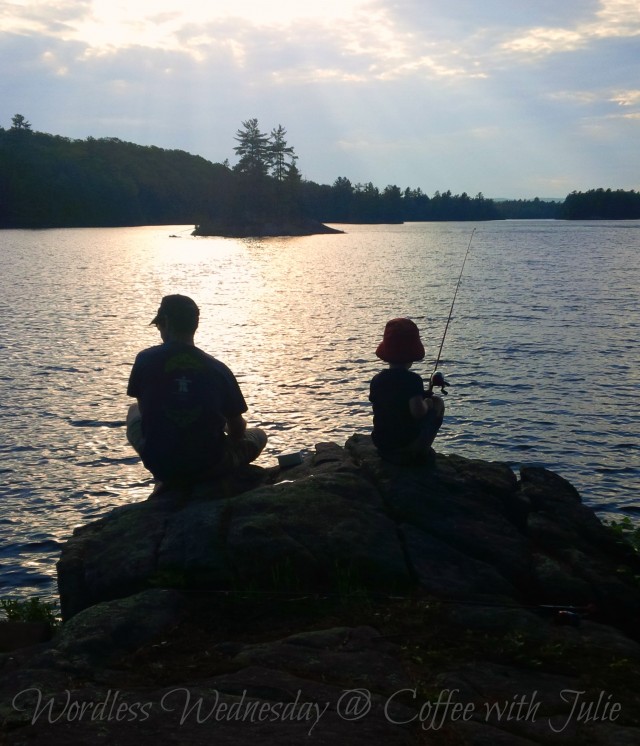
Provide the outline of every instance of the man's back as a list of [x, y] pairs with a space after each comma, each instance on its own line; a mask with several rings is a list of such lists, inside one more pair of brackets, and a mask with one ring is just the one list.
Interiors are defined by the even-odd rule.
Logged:
[[234, 376], [225, 365], [195, 346], [174, 341], [143, 350], [138, 354], [131, 373], [127, 393], [138, 399], [142, 416], [143, 443], [140, 454], [145, 465], [160, 480], [188, 478], [205, 473], [223, 458], [225, 422], [247, 411], [247, 406]]

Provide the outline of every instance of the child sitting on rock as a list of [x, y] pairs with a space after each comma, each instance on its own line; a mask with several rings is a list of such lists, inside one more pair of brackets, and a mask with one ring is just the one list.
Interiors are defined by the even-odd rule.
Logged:
[[431, 446], [443, 421], [445, 407], [442, 398], [426, 395], [422, 378], [416, 373], [409, 370], [412, 363], [424, 359], [425, 352], [416, 324], [408, 318], [394, 318], [386, 324], [382, 341], [376, 351], [376, 355], [389, 364], [389, 368], [375, 375], [371, 381], [369, 398], [373, 407], [373, 426], [372, 439], [382, 458], [396, 464], [422, 464], [433, 460], [435, 454]]

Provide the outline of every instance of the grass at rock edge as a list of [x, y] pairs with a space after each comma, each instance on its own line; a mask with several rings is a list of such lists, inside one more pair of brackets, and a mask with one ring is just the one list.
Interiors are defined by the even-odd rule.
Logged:
[[[636, 662], [597, 648], [586, 650], [580, 641], [551, 636], [547, 641], [518, 630], [505, 634], [469, 628], [452, 620], [452, 606], [423, 597], [388, 599], [376, 602], [362, 597], [354, 600], [301, 597], [283, 597], [275, 604], [272, 597], [239, 596], [192, 597], [189, 612], [185, 620], [164, 639], [141, 649], [119, 663], [119, 686], [169, 686], [186, 681], [195, 682], [238, 670], [231, 659], [215, 650], [219, 642], [253, 644], [278, 640], [296, 633], [342, 626], [371, 626], [384, 638], [397, 646], [398, 656], [417, 691], [415, 699], [407, 694], [406, 704], [411, 707], [429, 700], [435, 701], [442, 687], [436, 680], [440, 674], [474, 662], [498, 664], [516, 669], [524, 675], [533, 672], [569, 678], [578, 682], [580, 689], [597, 694], [602, 691], [613, 694], [623, 708], [616, 725], [640, 728], [640, 673]], [[429, 735], [431, 744], [456, 744], [457, 740], [445, 731]], [[334, 681], [323, 679], [325, 683], [348, 689], [350, 684], [337, 671]], [[542, 618], [540, 624], [554, 623]]]

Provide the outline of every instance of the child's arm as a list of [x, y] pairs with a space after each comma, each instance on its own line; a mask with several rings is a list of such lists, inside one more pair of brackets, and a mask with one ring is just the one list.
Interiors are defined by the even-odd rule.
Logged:
[[416, 419], [420, 419], [426, 416], [434, 406], [433, 399], [426, 399], [421, 395], [416, 395], [409, 400], [409, 407], [411, 415]]

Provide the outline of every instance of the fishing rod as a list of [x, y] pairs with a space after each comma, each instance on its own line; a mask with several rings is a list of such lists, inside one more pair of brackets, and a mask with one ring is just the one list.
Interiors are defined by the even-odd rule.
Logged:
[[453, 310], [460, 285], [465, 265], [472, 243], [476, 228], [473, 228], [458, 278], [449, 313], [433, 371], [426, 394], [429, 398], [433, 396], [433, 387], [439, 387], [443, 395], [449, 394], [444, 388], [449, 385], [444, 378], [443, 374], [437, 370], [439, 364], [444, 343], [448, 329], [452, 316]]

